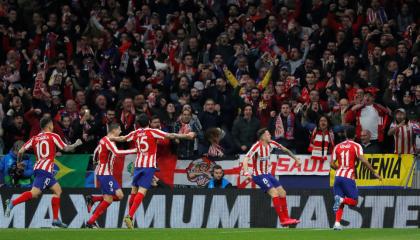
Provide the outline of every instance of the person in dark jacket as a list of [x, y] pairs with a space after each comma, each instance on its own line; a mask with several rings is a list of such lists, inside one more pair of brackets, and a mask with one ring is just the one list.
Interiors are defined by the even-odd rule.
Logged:
[[367, 154], [376, 154], [381, 153], [381, 150], [379, 144], [375, 142], [371, 142], [371, 135], [370, 131], [366, 130], [362, 130], [361, 133], [361, 143], [363, 150], [364, 153]]
[[237, 111], [236, 109], [237, 105], [233, 95], [233, 89], [227, 83], [226, 79], [222, 78], [216, 78], [215, 86], [205, 89], [203, 94], [204, 94], [205, 99], [212, 99], [220, 106], [220, 110], [222, 118], [222, 124], [227, 127], [227, 129], [231, 130]]
[[207, 99], [204, 105], [204, 111], [200, 113], [198, 117], [202, 126], [204, 132], [208, 130], [206, 129], [221, 127], [222, 119], [220, 111], [220, 105], [216, 104], [215, 104], [214, 100], [210, 99]]
[[239, 116], [235, 121], [233, 125], [232, 132], [234, 143], [236, 147], [240, 153], [244, 153], [248, 151], [251, 146], [252, 146], [256, 139], [256, 133], [260, 127], [260, 123], [258, 119], [253, 116], [253, 110], [251, 105], [246, 105], [243, 109], [243, 116]]
[[206, 188], [210, 189], [214, 189], [216, 188], [220, 189], [233, 188], [232, 184], [225, 178], [224, 177], [224, 172], [221, 166], [219, 165], [215, 165], [212, 170], [211, 174], [213, 178], [208, 182]]

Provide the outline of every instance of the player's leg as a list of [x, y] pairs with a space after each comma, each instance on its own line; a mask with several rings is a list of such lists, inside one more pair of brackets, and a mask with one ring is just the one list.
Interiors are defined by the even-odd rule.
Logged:
[[344, 180], [340, 177], [336, 177], [334, 183], [333, 189], [335, 198], [333, 209], [335, 213], [335, 219], [334, 230], [340, 230], [342, 229], [341, 222], [342, 217], [344, 208], [344, 204], [340, 202], [342, 201], [341, 200], [344, 196], [344, 192], [342, 186], [342, 180]]
[[31, 200], [31, 199], [39, 197], [42, 193], [41, 189], [40, 189], [36, 187], [32, 187], [32, 189], [23, 193], [15, 199], [14, 200], [8, 199], [5, 201], [6, 205], [5, 216], [8, 217], [10, 216], [11, 211], [13, 208], [15, 206], [21, 203]]
[[342, 199], [342, 203], [346, 205], [352, 206], [356, 206], [358, 203], [358, 190], [356, 185], [355, 180], [346, 178], [344, 181], [343, 188], [344, 194], [344, 198]]
[[118, 183], [113, 176], [109, 175], [105, 175], [107, 176], [97, 176], [97, 180], [99, 181], [103, 195], [103, 199], [96, 209], [94, 213], [91, 217], [86, 224], [87, 229], [88, 228], [98, 228], [98, 225], [96, 224], [96, 220], [104, 213], [109, 206], [114, 200], [118, 201], [122, 199], [123, 195], [122, 191]]
[[138, 191], [138, 186], [132, 186], [130, 196], [129, 195], [128, 208], [130, 209], [134, 201], [134, 199]]
[[50, 190], [53, 192], [53, 196], [51, 200], [52, 207], [53, 213], [53, 224], [52, 222], [53, 227], [67, 228], [67, 225], [65, 224], [58, 218], [60, 206], [60, 202], [62, 191], [61, 187], [57, 181], [52, 177], [51, 181], [49, 185]]
[[8, 217], [10, 216], [10, 213], [13, 207], [21, 203], [31, 200], [32, 198], [36, 198], [42, 194], [42, 190], [46, 188], [46, 182], [49, 181], [43, 171], [35, 170], [34, 177], [35, 175], [34, 183], [33, 181], [32, 189], [23, 193], [18, 197], [12, 201], [13, 200], [7, 199], [6, 201], [6, 205], [5, 216]]
[[[269, 177], [270, 182], [271, 181], [272, 186], [276, 189], [278, 197], [275, 201], [278, 201], [281, 208], [282, 216], [284, 220], [282, 221], [282, 225], [292, 225], [300, 223], [300, 220], [296, 219], [291, 219], [289, 216], [287, 204], [286, 195], [287, 195], [285, 190], [282, 186], [282, 185], [278, 179], [271, 175]], [[273, 198], [273, 202], [274, 204], [274, 200]]]
[[[102, 195], [86, 195], [85, 197], [88, 213], [90, 213], [93, 206], [96, 202], [102, 202], [104, 200], [104, 196]], [[113, 195], [113, 201], [119, 201], [122, 199], [117, 196], [118, 195]]]
[[132, 220], [137, 209], [140, 205], [149, 188], [151, 187], [152, 180], [155, 172], [155, 168], [141, 168], [133, 180], [133, 186], [134, 186], [138, 187], [137, 192], [135, 195], [133, 202], [131, 208], [130, 206], [129, 215], [123, 220], [125, 221], [128, 228], [133, 228], [133, 225]]

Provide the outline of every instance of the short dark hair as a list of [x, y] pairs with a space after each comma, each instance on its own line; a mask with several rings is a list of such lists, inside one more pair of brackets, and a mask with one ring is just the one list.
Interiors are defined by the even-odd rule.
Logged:
[[156, 119], [159, 119], [160, 120], [159, 116], [155, 115], [153, 115], [152, 117], [151, 115], [150, 121], [152, 121]]
[[263, 128], [261, 130], [260, 128], [257, 132], [257, 136], [259, 140], [265, 132], [269, 130], [267, 128]]
[[219, 169], [223, 170], [222, 166], [217, 164], [215, 165], [214, 165], [212, 170], [214, 173], [214, 171]]
[[41, 129], [45, 129], [47, 125], [51, 123], [52, 122], [52, 118], [49, 116], [43, 116], [40, 120], [40, 125]]
[[116, 129], [120, 128], [120, 124], [118, 123], [111, 123], [108, 127], [108, 132], [110, 132]]
[[140, 126], [141, 127], [143, 128], [148, 126], [149, 125], [149, 121], [150, 121], [148, 116], [145, 114], [143, 113], [138, 116], [137, 121]]
[[356, 134], [355, 129], [353, 126], [349, 126], [347, 127], [346, 127], [345, 131], [345, 135], [347, 139], [354, 139]]

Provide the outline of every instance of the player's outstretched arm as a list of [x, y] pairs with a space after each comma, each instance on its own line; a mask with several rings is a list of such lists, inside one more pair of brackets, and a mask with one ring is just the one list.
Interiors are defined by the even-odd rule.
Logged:
[[196, 133], [195, 132], [191, 132], [187, 134], [183, 134], [171, 133], [166, 134], [166, 138], [173, 139], [184, 139], [191, 140], [195, 138], [196, 137]]
[[70, 145], [66, 145], [63, 149], [63, 151], [68, 152], [72, 151], [79, 146], [83, 144], [81, 140], [79, 139], [77, 139], [75, 143]]
[[280, 150], [281, 150], [295, 160], [298, 166], [302, 165], [301, 164], [301, 163], [300, 159], [295, 156], [290, 150], [282, 145], [280, 145]]
[[24, 147], [21, 147], [18, 152], [17, 155], [17, 162], [21, 162], [23, 154], [27, 151], [26, 150]]
[[128, 138], [128, 135], [125, 136], [111, 137], [108, 138], [112, 141], [117, 142], [126, 142]]
[[373, 173], [375, 177], [379, 179], [381, 181], [382, 181], [382, 177], [377, 173], [375, 171], [370, 163], [361, 155], [358, 159]]

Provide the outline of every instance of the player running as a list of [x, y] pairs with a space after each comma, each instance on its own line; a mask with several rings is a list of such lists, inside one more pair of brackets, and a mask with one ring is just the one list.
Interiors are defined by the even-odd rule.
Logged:
[[99, 228], [96, 221], [105, 211], [113, 201], [120, 201], [124, 196], [121, 188], [113, 175], [113, 166], [116, 155], [120, 155], [133, 153], [137, 152], [134, 149], [130, 150], [120, 150], [114, 145], [116, 144], [109, 139], [112, 137], [119, 137], [121, 130], [119, 123], [111, 123], [108, 128], [108, 134], [100, 140], [99, 144], [94, 153], [94, 161], [98, 161], [98, 164], [95, 170], [95, 174], [98, 182], [100, 183], [100, 187], [103, 194], [102, 196], [95, 195], [97, 196], [90, 195], [86, 196], [88, 211], [89, 213], [95, 201], [101, 201], [93, 214], [86, 224], [86, 228]]
[[[286, 199], [286, 192], [279, 181], [271, 174], [270, 153], [274, 148], [279, 149], [295, 160], [297, 165], [300, 166], [301, 162], [291, 151], [275, 141], [271, 140], [271, 135], [267, 129], [263, 127], [263, 129], [258, 130], [257, 134], [259, 141], [252, 146], [244, 158], [242, 165], [243, 174], [254, 181], [261, 189], [269, 194], [272, 199], [275, 210], [280, 220], [281, 225], [285, 227], [298, 224], [301, 220], [289, 218], [289, 217]], [[253, 167], [252, 175], [248, 172], [248, 161], [252, 158]]]
[[34, 168], [34, 174], [35, 178], [33, 184], [32, 189], [23, 193], [17, 198], [12, 201], [9, 199], [6, 200], [6, 206], [5, 216], [8, 218], [13, 207], [19, 204], [30, 200], [30, 199], [39, 197], [44, 189], [48, 188], [52, 190], [53, 194], [51, 201], [53, 213], [53, 219], [52, 226], [57, 227], [66, 228], [67, 226], [58, 217], [60, 206], [60, 196], [62, 192], [61, 187], [54, 177], [53, 173], [54, 165], [54, 160], [56, 151], [55, 146], [64, 151], [72, 151], [77, 147], [83, 143], [79, 138], [73, 145], [66, 145], [59, 136], [53, 132], [54, 127], [52, 119], [48, 116], [44, 116], [40, 121], [40, 126], [42, 130], [38, 135], [34, 136], [22, 146], [22, 147], [18, 152], [18, 162], [24, 153], [31, 148], [32, 148], [36, 157], [36, 162]]
[[128, 134], [128, 135], [117, 138], [111, 140], [120, 141], [134, 142], [137, 153], [132, 184], [132, 189], [129, 201], [129, 215], [124, 218], [124, 221], [129, 229], [133, 229], [133, 218], [136, 211], [150, 187], [156, 168], [157, 140], [166, 138], [173, 139], [192, 139], [195, 137], [195, 133], [182, 134], [168, 133], [162, 131], [158, 129], [149, 128], [149, 119], [147, 115], [141, 114], [137, 120], [140, 128]]
[[[375, 172], [371, 165], [363, 156], [363, 151], [361, 145], [353, 141], [355, 136], [355, 131], [354, 127], [349, 127], [345, 130], [346, 140], [335, 146], [333, 150], [331, 167], [336, 170], [334, 185], [333, 187], [335, 198], [333, 209], [336, 214], [336, 220], [333, 229], [338, 230], [342, 229], [340, 222], [342, 217], [343, 211], [345, 205], [356, 206], [358, 202], [358, 192], [355, 180], [355, 161], [360, 160], [373, 174], [373, 175], [381, 181], [382, 178]], [[338, 164], [334, 161], [338, 161]]]

